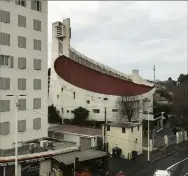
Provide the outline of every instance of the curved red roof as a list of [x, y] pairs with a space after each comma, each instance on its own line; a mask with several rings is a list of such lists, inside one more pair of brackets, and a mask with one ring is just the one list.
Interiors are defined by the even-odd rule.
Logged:
[[140, 95], [145, 93], [154, 88], [152, 87], [146, 86], [144, 85], [136, 84], [127, 80], [123, 80], [106, 74], [100, 72], [87, 67], [83, 65], [78, 63], [71, 59], [65, 56], [60, 56], [55, 60], [54, 64], [54, 68], [57, 74], [63, 79], [73, 85], [86, 90], [93, 92], [102, 94], [119, 96], [132, 95]]

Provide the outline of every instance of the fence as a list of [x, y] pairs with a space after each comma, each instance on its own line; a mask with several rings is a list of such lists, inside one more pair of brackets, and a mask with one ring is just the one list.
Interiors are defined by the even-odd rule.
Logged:
[[167, 146], [175, 144], [178, 144], [182, 142], [187, 140], [187, 131], [179, 131], [181, 132], [177, 132], [176, 135], [171, 135], [169, 136], [165, 135], [164, 138], [165, 143]]

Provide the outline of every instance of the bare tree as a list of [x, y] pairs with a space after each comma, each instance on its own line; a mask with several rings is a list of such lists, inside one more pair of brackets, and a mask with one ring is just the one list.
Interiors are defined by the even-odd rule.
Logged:
[[139, 116], [140, 104], [138, 98], [135, 96], [122, 96], [117, 99], [117, 102], [116, 102], [119, 114], [122, 119], [128, 119], [129, 122], [131, 122], [132, 118], [136, 116]]

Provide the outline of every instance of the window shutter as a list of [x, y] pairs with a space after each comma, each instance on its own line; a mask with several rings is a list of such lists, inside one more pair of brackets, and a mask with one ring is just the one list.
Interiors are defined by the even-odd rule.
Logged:
[[13, 56], [11, 56], [10, 59], [10, 67], [13, 68], [14, 67], [14, 63]]
[[3, 90], [3, 79], [4, 78], [0, 77], [0, 90]]
[[19, 99], [18, 102], [18, 110], [26, 110], [26, 99]]

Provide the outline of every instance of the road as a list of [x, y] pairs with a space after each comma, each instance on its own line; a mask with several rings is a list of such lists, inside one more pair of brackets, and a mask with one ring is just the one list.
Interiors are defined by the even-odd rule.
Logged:
[[[137, 172], [127, 175], [129, 176], [153, 176], [153, 175], [157, 168], [158, 169], [164, 170], [166, 169], [172, 165], [188, 157], [188, 149], [184, 150], [169, 156], [162, 159], [158, 161], [153, 163], [146, 167], [137, 171]], [[187, 172], [188, 174], [188, 160], [185, 161], [180, 164], [179, 164], [171, 169], [169, 170], [172, 171], [172, 176], [184, 176]]]

